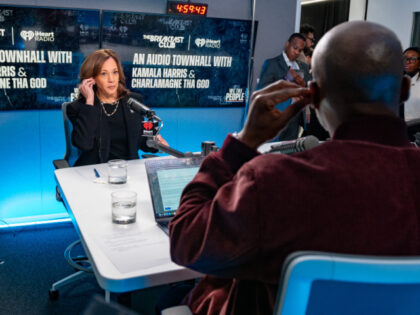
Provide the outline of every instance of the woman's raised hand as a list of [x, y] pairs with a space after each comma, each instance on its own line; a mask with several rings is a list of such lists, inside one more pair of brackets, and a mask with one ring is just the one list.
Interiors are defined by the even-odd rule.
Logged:
[[89, 105], [93, 106], [94, 102], [94, 95], [93, 85], [97, 84], [96, 83], [94, 78], [90, 78], [82, 80], [78, 87], [80, 93], [84, 96], [86, 100], [86, 104]]

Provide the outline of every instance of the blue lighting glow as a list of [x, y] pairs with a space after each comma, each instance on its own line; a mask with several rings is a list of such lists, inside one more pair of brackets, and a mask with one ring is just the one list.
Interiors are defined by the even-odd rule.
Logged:
[[[20, 111], [0, 111], [0, 165], [2, 165], [2, 184], [0, 190], [0, 228], [37, 225], [53, 222], [58, 219], [68, 221], [68, 215], [62, 203], [55, 200], [56, 186], [52, 161], [63, 157], [65, 149], [64, 133], [61, 110], [24, 110]], [[188, 108], [183, 109], [173, 108], [159, 108], [158, 114], [166, 124], [160, 133], [167, 140], [171, 147], [184, 152], [189, 151], [193, 152], [201, 151], [201, 141], [212, 140], [220, 147], [227, 134], [242, 129], [241, 120], [243, 116], [243, 108]]]
[[0, 229], [5, 229], [21, 227], [30, 227], [34, 226], [55, 224], [58, 223], [71, 222], [71, 219], [69, 218], [65, 218], [63, 219], [49, 220], [30, 222], [15, 223], [7, 224], [7, 223], [0, 220], [1, 223], [6, 223], [2, 225], [0, 225]]

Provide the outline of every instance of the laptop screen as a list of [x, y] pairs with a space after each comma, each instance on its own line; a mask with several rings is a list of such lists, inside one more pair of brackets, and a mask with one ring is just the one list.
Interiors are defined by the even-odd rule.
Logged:
[[145, 164], [154, 211], [155, 217], [156, 219], [163, 218], [170, 218], [175, 215], [176, 211], [178, 208], [182, 192], [185, 187], [193, 178], [198, 171], [200, 165], [204, 157], [191, 157], [189, 158], [176, 158], [154, 159], [146, 160]]

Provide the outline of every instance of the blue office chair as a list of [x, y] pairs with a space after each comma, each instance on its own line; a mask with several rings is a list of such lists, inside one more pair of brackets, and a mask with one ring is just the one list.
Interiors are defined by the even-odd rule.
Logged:
[[284, 262], [274, 314], [288, 315], [311, 314], [418, 314], [420, 310], [420, 257], [389, 257], [350, 255], [319, 252], [293, 252]]
[[[284, 262], [274, 311], [274, 315], [333, 314], [359, 314], [420, 314], [420, 256], [400, 257], [389, 257], [352, 255], [307, 251], [291, 253]], [[163, 310], [161, 315], [187, 315], [192, 314], [187, 306], [177, 306]]]
[[73, 128], [72, 124], [69, 119], [67, 115], [67, 107], [71, 102], [64, 102], [62, 105], [62, 111], [64, 128], [65, 138], [65, 142], [66, 146], [65, 153], [63, 159], [54, 160], [53, 163], [56, 169], [68, 167], [72, 167], [80, 156], [81, 152], [80, 150], [72, 145], [71, 139], [71, 135]]
[[[73, 249], [81, 243], [80, 239], [72, 243], [65, 249], [64, 256], [66, 260], [76, 271], [76, 273], [70, 275], [52, 284], [51, 288], [49, 290], [49, 296], [52, 301], [58, 299], [59, 289], [61, 287], [77, 281], [86, 275], [93, 272], [89, 262], [86, 256], [77, 256], [73, 257], [71, 253]], [[67, 107], [71, 102], [66, 102], [62, 104], [62, 110], [66, 148], [63, 159], [53, 160], [53, 163], [56, 169], [71, 167], [74, 165], [80, 155], [80, 150], [72, 145], [71, 141], [72, 125], [67, 115]], [[58, 189], [56, 186], [56, 199], [65, 205]]]
[[[66, 147], [65, 152], [63, 159], [53, 160], [53, 164], [56, 169], [66, 168], [74, 166], [75, 163], [79, 157], [81, 153], [79, 149], [73, 146], [71, 142], [71, 135], [73, 127], [67, 115], [67, 107], [71, 102], [63, 102], [62, 107], [63, 122], [65, 137], [65, 143]], [[57, 186], [56, 188], [56, 197], [57, 201], [62, 201], [62, 199], [59, 191]]]

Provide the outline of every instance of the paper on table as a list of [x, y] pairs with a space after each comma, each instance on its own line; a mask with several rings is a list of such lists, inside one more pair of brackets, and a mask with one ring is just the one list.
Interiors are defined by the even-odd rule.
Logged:
[[169, 252], [169, 242], [166, 235], [163, 235], [162, 231], [156, 227], [146, 230], [142, 230], [138, 229], [115, 231], [111, 233], [103, 235], [94, 235], [100, 247], [117, 269], [122, 273], [127, 273], [142, 269], [146, 269], [167, 264], [171, 262]]

